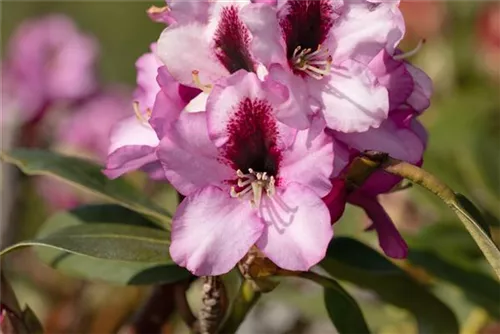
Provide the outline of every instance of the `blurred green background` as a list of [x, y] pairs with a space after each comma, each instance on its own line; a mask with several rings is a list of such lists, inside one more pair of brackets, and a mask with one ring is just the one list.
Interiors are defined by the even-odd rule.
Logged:
[[[402, 9], [408, 24], [408, 34], [402, 45], [406, 49], [412, 49], [421, 37], [428, 41], [412, 62], [425, 70], [434, 81], [435, 89], [431, 107], [421, 118], [429, 132], [429, 143], [423, 167], [445, 181], [454, 189], [468, 196], [482, 211], [491, 227], [495, 239], [499, 241], [500, 201], [500, 24], [498, 17], [499, 7], [494, 2], [470, 1], [439, 2], [433, 1], [403, 2]], [[3, 269], [13, 285], [21, 301], [28, 303], [43, 322], [48, 333], [106, 333], [114, 331], [137, 307], [149, 291], [147, 287], [120, 287], [86, 281], [58, 273], [40, 263], [31, 251], [22, 251], [3, 260]], [[77, 1], [54, 2], [22, 2], [10, 1], [1, 3], [1, 45], [4, 53], [11, 34], [24, 19], [51, 13], [64, 13], [74, 19], [81, 30], [97, 37], [100, 44], [99, 74], [104, 83], [123, 83], [133, 88], [135, 83], [135, 61], [158, 37], [163, 28], [161, 24], [151, 22], [146, 15], [147, 8], [153, 4], [161, 6], [162, 2]], [[382, 202], [410, 244], [429, 250], [466, 271], [491, 277], [491, 273], [481, 254], [456, 217], [436, 198], [415, 187], [409, 190], [383, 196]], [[334, 333], [322, 304], [321, 290], [308, 284], [293, 281], [283, 283], [275, 292], [265, 297], [242, 328], [240, 333]], [[491, 296], [488, 307], [463, 292], [469, 281], [460, 275], [449, 278], [450, 271], [429, 271], [429, 264], [424, 265], [415, 258], [400, 265], [425, 284], [429, 284], [439, 297], [458, 314], [463, 333], [500, 333], [499, 312], [500, 293]], [[348, 289], [361, 304], [368, 322], [376, 333], [415, 333], [415, 320], [405, 311], [382, 303], [370, 293], [347, 284]], [[47, 214], [42, 197], [34, 192], [31, 181], [24, 179], [19, 184], [22, 198], [15, 221], [10, 222], [9, 242], [32, 236]], [[377, 247], [373, 234], [362, 231], [369, 221], [358, 209], [349, 209], [341, 221], [336, 224], [336, 235], [352, 235]], [[175, 206], [171, 190], [165, 187], [156, 191], [156, 200], [163, 204]], [[165, 333], [184, 330], [175, 321], [164, 329]], [[131, 178], [139, 184], [144, 180], [140, 175]]]

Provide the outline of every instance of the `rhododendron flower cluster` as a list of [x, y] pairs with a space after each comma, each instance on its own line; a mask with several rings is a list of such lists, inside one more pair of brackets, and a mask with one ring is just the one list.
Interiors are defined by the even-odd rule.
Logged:
[[197, 275], [218, 275], [228, 272], [251, 250], [265, 256], [282, 269], [304, 271], [322, 260], [333, 234], [333, 224], [340, 218], [346, 203], [362, 206], [372, 221], [386, 255], [398, 258], [406, 256], [407, 246], [387, 214], [377, 201], [376, 196], [388, 192], [402, 180], [378, 170], [364, 184], [353, 188], [348, 181], [351, 162], [365, 150], [376, 150], [417, 165], [421, 164], [427, 140], [426, 131], [416, 119], [429, 105], [431, 82], [422, 71], [409, 64], [407, 60], [416, 50], [404, 53], [397, 48], [406, 28], [397, 2], [322, 0], [238, 1], [188, 1], [170, 0], [164, 8], [152, 8], [149, 13], [152, 18], [167, 25], [151, 51], [137, 60], [138, 84], [134, 102], [136, 114], [117, 124], [112, 132], [106, 174], [113, 178], [140, 168], [155, 179], [168, 181], [185, 197], [173, 217], [170, 253], [175, 262]]

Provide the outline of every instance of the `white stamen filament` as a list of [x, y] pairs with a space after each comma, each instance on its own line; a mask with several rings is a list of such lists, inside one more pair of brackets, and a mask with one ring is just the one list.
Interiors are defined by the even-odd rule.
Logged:
[[134, 101], [133, 104], [133, 109], [137, 119], [140, 122], [143, 124], [147, 124], [150, 117], [151, 117], [152, 111], [148, 108], [145, 115], [142, 113], [139, 107], [139, 103], [138, 101]]
[[426, 41], [425, 39], [421, 39], [417, 45], [414, 49], [404, 53], [396, 55], [393, 58], [396, 60], [403, 60], [413, 56], [419, 52]]
[[199, 76], [199, 71], [193, 69], [192, 74], [193, 81], [196, 87], [206, 93], [210, 93], [212, 89], [212, 85], [208, 84], [202, 84], [200, 79]]
[[253, 196], [250, 200], [253, 207], [259, 207], [262, 199], [263, 190], [265, 190], [268, 196], [273, 196], [275, 193], [275, 180], [274, 176], [267, 175], [267, 172], [256, 172], [250, 168], [248, 170], [249, 174], [244, 174], [241, 170], [237, 170], [236, 174], [238, 178], [237, 185], [240, 188], [244, 188], [237, 192], [235, 186], [231, 186], [230, 196], [237, 198], [242, 198], [246, 195], [252, 192]]
[[316, 79], [320, 80], [326, 75], [330, 74], [330, 70], [332, 59], [328, 49], [322, 48], [320, 44], [317, 49], [313, 52], [311, 48], [303, 49], [300, 45], [295, 49], [292, 56], [292, 63], [294, 64], [294, 68], [298, 70], [303, 71], [310, 76]]

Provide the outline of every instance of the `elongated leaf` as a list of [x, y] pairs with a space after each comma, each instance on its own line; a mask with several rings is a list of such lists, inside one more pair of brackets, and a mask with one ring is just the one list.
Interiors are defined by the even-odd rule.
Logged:
[[[137, 285], [167, 283], [173, 282], [190, 277], [189, 272], [177, 266], [167, 257], [160, 263], [147, 263], [100, 259], [93, 257], [71, 253], [59, 249], [44, 247], [36, 247], [35, 251], [41, 260], [55, 269], [71, 276], [93, 280], [100, 280], [119, 285]], [[68, 211], [59, 212], [50, 217], [43, 225], [38, 234], [37, 238], [42, 239], [68, 227], [86, 225], [91, 227], [102, 221], [111, 224], [126, 225], [150, 228], [165, 233], [146, 218], [135, 212], [118, 205], [110, 204], [100, 204], [98, 205], [87, 205]]]
[[500, 310], [498, 306], [500, 303], [500, 296], [498, 293], [500, 290], [500, 284], [492, 278], [481, 273], [455, 264], [450, 261], [448, 261], [434, 253], [426, 250], [411, 249], [409, 254], [408, 259], [412, 264], [422, 267], [440, 279], [447, 281], [455, 285], [462, 290], [467, 297], [473, 302], [485, 308], [493, 317], [500, 318]]
[[46, 263], [55, 269], [67, 275], [90, 280], [97, 280], [119, 285], [144, 285], [170, 283], [185, 279], [189, 277], [190, 273], [186, 270], [172, 263], [168, 264], [162, 264], [104, 260], [81, 255], [71, 254], [48, 248], [38, 248], [37, 252], [42, 261]]
[[452, 204], [452, 208], [476, 242], [497, 275], [497, 278], [500, 279], [500, 251], [490, 237], [489, 227], [480, 214], [479, 210], [464, 196], [460, 194], [456, 194], [455, 200]]
[[359, 307], [353, 298], [345, 291], [340, 291], [339, 289], [325, 288], [324, 293], [324, 302], [329, 316], [338, 332], [342, 334], [345, 333], [354, 333], [358, 334], [365, 333], [369, 333], [369, 330], [362, 313]]
[[62, 250], [71, 253], [89, 256], [97, 258], [124, 261], [155, 263], [163, 263], [170, 260], [168, 252], [170, 234], [165, 231], [135, 226], [114, 224], [99, 223], [99, 224], [72, 226], [62, 229], [56, 232], [41, 238], [29, 241], [20, 242], [3, 250], [0, 255], [3, 255], [18, 248], [32, 246], [43, 246]]
[[354, 333], [358, 334], [370, 332], [366, 323], [362, 312], [354, 298], [337, 282], [332, 279], [324, 277], [314, 273], [309, 272], [301, 274], [301, 277], [307, 278], [312, 280], [324, 287], [324, 298], [325, 306], [329, 316], [339, 333]]
[[455, 333], [459, 331], [456, 317], [447, 306], [420, 284], [414, 280], [401, 269], [374, 250], [358, 241], [349, 238], [337, 237], [331, 242], [324, 260], [320, 263], [321, 267], [334, 277], [351, 282], [359, 286], [377, 293], [382, 299], [389, 303], [407, 310], [415, 316], [421, 333]]
[[171, 220], [171, 216], [168, 212], [149, 200], [147, 197], [123, 179], [109, 180], [101, 171], [102, 167], [89, 160], [61, 155], [53, 152], [39, 150], [17, 149], [8, 153], [2, 152], [0, 156], [3, 161], [17, 165], [24, 173], [31, 175], [46, 175], [55, 177], [80, 188], [93, 193], [105, 199], [146, 215], [154, 217], [162, 222], [164, 227]]

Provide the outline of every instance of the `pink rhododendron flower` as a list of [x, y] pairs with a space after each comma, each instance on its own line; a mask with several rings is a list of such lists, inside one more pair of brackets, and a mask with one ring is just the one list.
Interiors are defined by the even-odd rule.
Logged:
[[56, 101], [63, 101], [70, 102], [86, 96], [93, 92], [96, 87], [96, 79], [94, 69], [98, 48], [95, 40], [91, 37], [81, 33], [70, 19], [61, 15], [52, 15], [44, 18], [27, 21], [15, 32], [8, 45], [8, 52], [6, 61], [22, 105], [20, 112], [26, 113], [26, 118], [34, 117], [43, 110], [45, 106]]
[[171, 1], [169, 14], [175, 19], [175, 23], [166, 28], [161, 35], [158, 44], [158, 55], [174, 78], [183, 84], [198, 87], [202, 85], [211, 84], [241, 69], [249, 71], [256, 71], [257, 63], [251, 53], [250, 46], [252, 38], [248, 29], [244, 23], [251, 1], [197, 1], [193, 2], [177, 1]]
[[269, 72], [269, 79], [284, 85], [290, 90], [288, 105], [299, 110], [294, 113], [305, 113], [309, 115], [319, 112], [325, 117], [327, 127], [341, 132], [362, 132], [371, 127], [378, 127], [388, 115], [389, 105], [387, 88], [379, 83], [376, 76], [367, 65], [382, 49], [392, 53], [404, 32], [404, 25], [396, 3], [380, 3], [376, 4], [366, 1], [346, 1], [328, 0], [310, 1], [291, 0], [278, 2], [277, 13], [273, 15], [276, 10], [273, 6], [253, 5], [251, 10], [261, 19], [247, 20], [246, 24], [253, 37], [251, 48], [255, 57], [267, 67]]
[[160, 66], [154, 53], [156, 47], [152, 45], [152, 52], [141, 56], [136, 63], [137, 71], [137, 82], [138, 86], [134, 94], [135, 114], [119, 122], [112, 130], [105, 173], [109, 178], [116, 178], [128, 172], [140, 169], [147, 172], [153, 179], [164, 179], [164, 174], [156, 156], [157, 147], [164, 132], [171, 122], [175, 120], [181, 112], [195, 96], [199, 94], [199, 90], [181, 85], [172, 78], [165, 68]]
[[330, 192], [336, 154], [336, 146], [333, 138], [322, 132], [318, 133], [308, 130], [298, 131], [278, 121], [275, 115], [284, 96], [277, 96], [251, 72], [239, 71], [226, 79], [216, 84], [208, 100], [206, 113], [183, 113], [166, 134], [160, 145], [159, 154], [168, 179], [177, 190], [186, 197], [177, 210], [172, 223], [172, 239], [170, 253], [175, 262], [197, 275], [218, 275], [227, 272], [237, 264], [254, 244], [279, 267], [291, 270], [307, 270], [323, 258], [333, 233], [328, 210], [321, 198]]

